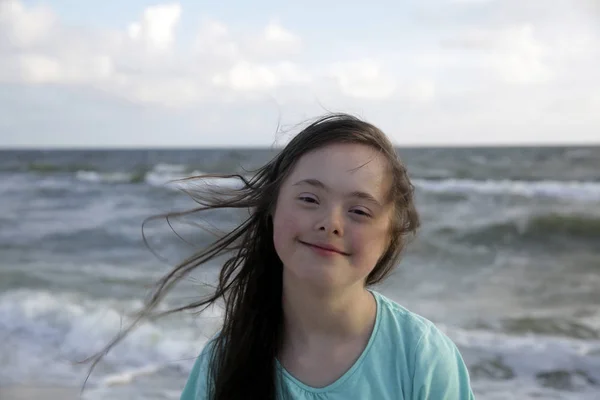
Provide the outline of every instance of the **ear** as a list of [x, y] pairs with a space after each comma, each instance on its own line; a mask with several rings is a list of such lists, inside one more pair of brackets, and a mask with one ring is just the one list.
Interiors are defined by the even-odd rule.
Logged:
[[276, 209], [277, 205], [277, 201], [275, 200], [270, 206], [267, 212], [267, 217], [272, 220], [275, 216]]

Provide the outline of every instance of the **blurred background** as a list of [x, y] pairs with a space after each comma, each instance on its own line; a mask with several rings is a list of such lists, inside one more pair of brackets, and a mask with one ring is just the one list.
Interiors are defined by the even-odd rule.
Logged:
[[[130, 0], [126, 3], [106, 2], [0, 0], [0, 399], [50, 398], [65, 399], [82, 389], [90, 364], [77, 364], [109, 342], [148, 295], [150, 286], [176, 263], [215, 237], [181, 221], [174, 226], [192, 245], [184, 243], [163, 220], [150, 223], [144, 229], [154, 254], [143, 244], [141, 226], [146, 217], [196, 205], [170, 180], [203, 173], [239, 173], [247, 175], [274, 156], [305, 120], [329, 111], [351, 112], [378, 125], [391, 136], [414, 181], [424, 226], [393, 276], [378, 290], [433, 321], [456, 342], [467, 361], [477, 399], [600, 399], [600, 3], [596, 0], [481, 0], [278, 2], [271, 1], [207, 3]], [[89, 378], [83, 399], [178, 399], [195, 357], [218, 324], [222, 312], [216, 307], [199, 316], [185, 313], [144, 324], [106, 356]], [[218, 261], [196, 272], [168, 298], [162, 309], [199, 299], [219, 271]], [[243, 214], [212, 212], [193, 222], [223, 230], [231, 229]], [[213, 180], [219, 186], [235, 185], [228, 180]]]

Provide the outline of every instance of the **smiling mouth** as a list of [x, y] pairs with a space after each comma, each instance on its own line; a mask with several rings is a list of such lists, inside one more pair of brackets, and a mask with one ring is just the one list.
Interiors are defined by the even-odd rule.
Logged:
[[338, 254], [346, 256], [350, 255], [349, 254], [333, 248], [329, 247], [325, 247], [305, 242], [299, 240], [300, 243], [309, 247], [319, 250], [332, 253], [333, 254]]

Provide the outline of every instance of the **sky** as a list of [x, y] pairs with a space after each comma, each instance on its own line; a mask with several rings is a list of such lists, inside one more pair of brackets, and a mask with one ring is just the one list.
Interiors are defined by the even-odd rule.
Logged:
[[175, 147], [272, 146], [284, 143], [308, 121], [328, 112], [348, 112], [380, 126], [398, 146], [600, 144], [600, 0], [327, 0], [184, 1], [170, 2], [140, 0], [114, 1], [48, 0], [0, 0], [0, 148], [98, 147]]

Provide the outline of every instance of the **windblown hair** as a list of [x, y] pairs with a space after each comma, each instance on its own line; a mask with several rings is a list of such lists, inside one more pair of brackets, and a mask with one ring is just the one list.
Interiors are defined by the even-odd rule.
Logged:
[[210, 400], [276, 399], [278, 381], [276, 358], [281, 348], [283, 332], [282, 281], [283, 265], [274, 248], [272, 215], [282, 183], [288, 176], [300, 158], [307, 153], [327, 145], [337, 143], [353, 143], [371, 146], [387, 159], [392, 180], [389, 196], [395, 207], [395, 217], [391, 224], [389, 245], [365, 281], [366, 286], [377, 284], [387, 277], [398, 263], [408, 235], [415, 233], [419, 225], [419, 218], [413, 202], [414, 188], [392, 144], [383, 132], [371, 124], [346, 114], [329, 114], [314, 121], [293, 138], [270, 162], [258, 169], [250, 179], [237, 175], [207, 175], [187, 179], [220, 178], [240, 179], [242, 185], [238, 188], [210, 192], [185, 190], [200, 206], [185, 212], [162, 215], [150, 218], [170, 218], [223, 208], [251, 210], [250, 216], [234, 229], [219, 238], [210, 245], [177, 265], [159, 281], [145, 305], [129, 328], [114, 339], [94, 361], [92, 367], [138, 323], [149, 318], [158, 305], [175, 285], [200, 266], [220, 256], [229, 255], [221, 270], [214, 293], [191, 304], [173, 309], [159, 315], [164, 315], [186, 310], [203, 310], [221, 299], [225, 308], [222, 329], [214, 339], [209, 366]]

